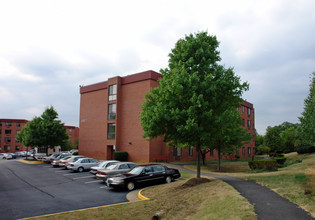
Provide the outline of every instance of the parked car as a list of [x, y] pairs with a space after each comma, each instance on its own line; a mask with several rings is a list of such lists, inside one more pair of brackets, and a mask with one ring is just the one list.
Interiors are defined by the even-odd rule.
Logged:
[[119, 162], [121, 163], [116, 163], [104, 169], [101, 169], [97, 171], [96, 178], [99, 179], [103, 180], [106, 183], [107, 178], [114, 176], [118, 174], [121, 174], [129, 172], [132, 168], [136, 166], [136, 164], [132, 162]]
[[60, 154], [61, 153], [55, 153], [53, 154], [49, 155], [51, 156], [46, 156], [42, 158], [42, 161], [46, 163], [50, 163], [57, 158]]
[[161, 182], [169, 183], [173, 180], [179, 178], [181, 175], [177, 169], [169, 168], [167, 166], [158, 164], [148, 164], [146, 165], [140, 165], [135, 167], [127, 173], [123, 174], [113, 177], [107, 179], [107, 186], [115, 188], [125, 188], [130, 191], [134, 189], [135, 187], [149, 185]]
[[69, 163], [67, 167], [70, 170], [75, 171], [82, 172], [86, 170], [90, 170], [91, 167], [96, 166], [100, 163], [96, 160], [92, 158], [81, 158], [77, 160], [77, 161]]
[[98, 170], [106, 168], [113, 164], [120, 162], [121, 161], [113, 160], [108, 160], [100, 162], [98, 166], [91, 167], [90, 169], [90, 173], [96, 175], [96, 174]]
[[0, 159], [12, 159], [12, 156], [10, 154], [6, 153], [0, 153]]
[[85, 158], [85, 156], [76, 155], [74, 156], [69, 156], [64, 158], [60, 160], [59, 165], [61, 167], [65, 167], [63, 168], [67, 169], [68, 164], [72, 162], [74, 162], [81, 158]]
[[61, 154], [55, 159], [51, 162], [52, 166], [55, 167], [59, 167], [59, 164], [60, 160], [68, 156], [72, 156], [71, 155], [70, 153], [63, 153]]
[[18, 156], [14, 153], [6, 153], [12, 156], [11, 157], [12, 159], [16, 159], [17, 157]]
[[19, 157], [25, 157], [26, 153], [26, 151], [19, 151], [21, 152], [16, 152], [16, 155]]

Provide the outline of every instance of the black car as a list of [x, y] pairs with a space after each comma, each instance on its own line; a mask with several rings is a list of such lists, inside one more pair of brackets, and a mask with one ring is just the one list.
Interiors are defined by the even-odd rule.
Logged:
[[123, 174], [110, 178], [108, 178], [106, 182], [108, 187], [117, 188], [126, 188], [130, 191], [134, 189], [137, 186], [142, 186], [154, 184], [160, 182], [164, 182], [169, 183], [173, 180], [179, 178], [181, 175], [177, 169], [169, 168], [164, 165], [156, 164], [148, 164], [146, 165], [141, 165], [137, 166], [132, 169], [127, 173]]

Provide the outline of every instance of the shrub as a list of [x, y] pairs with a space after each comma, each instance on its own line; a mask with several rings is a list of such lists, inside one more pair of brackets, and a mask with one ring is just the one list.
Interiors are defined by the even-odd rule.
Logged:
[[268, 154], [270, 151], [271, 149], [267, 146], [261, 145], [257, 147], [257, 152], [259, 155]]
[[270, 159], [266, 159], [268, 160], [258, 160], [250, 161], [248, 162], [250, 169], [255, 170], [259, 169], [271, 171], [272, 170], [277, 170], [278, 166], [278, 164], [276, 160]]
[[277, 163], [277, 164], [282, 165], [284, 164], [287, 158], [281, 157], [277, 157], [279, 158], [275, 158], [275, 159]]
[[123, 161], [128, 161], [128, 153], [124, 151], [115, 151], [113, 155], [114, 159], [114, 160]]
[[315, 152], [315, 146], [305, 145], [301, 145], [303, 146], [299, 146], [297, 149], [297, 153], [300, 154], [312, 153]]

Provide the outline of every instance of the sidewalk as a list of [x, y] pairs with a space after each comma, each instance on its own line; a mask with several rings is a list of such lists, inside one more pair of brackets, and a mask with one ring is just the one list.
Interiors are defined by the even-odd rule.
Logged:
[[[217, 178], [222, 180], [232, 186], [244, 197], [254, 206], [255, 212], [259, 220], [302, 220], [306, 219], [313, 220], [315, 219], [297, 205], [282, 197], [268, 188], [260, 185], [253, 182], [247, 181], [239, 178], [221, 175], [213, 174], [201, 173], [201, 175], [206, 176]], [[168, 167], [173, 168], [180, 169], [178, 170], [196, 174], [195, 171], [188, 170], [179, 165], [170, 164], [166, 164]]]

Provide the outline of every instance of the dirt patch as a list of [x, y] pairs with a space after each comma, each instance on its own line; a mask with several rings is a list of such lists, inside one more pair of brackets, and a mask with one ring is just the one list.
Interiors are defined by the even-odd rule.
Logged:
[[192, 178], [190, 179], [183, 184], [175, 188], [178, 189], [183, 189], [196, 186], [197, 185], [209, 182], [211, 182], [211, 180], [207, 178]]

